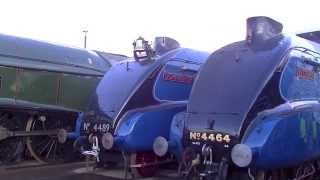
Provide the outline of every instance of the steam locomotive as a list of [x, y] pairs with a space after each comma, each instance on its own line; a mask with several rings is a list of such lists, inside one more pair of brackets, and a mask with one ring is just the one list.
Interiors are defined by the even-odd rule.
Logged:
[[[82, 135], [75, 144], [76, 149], [81, 149], [83, 154], [95, 156], [98, 163], [104, 163], [114, 158], [116, 154], [123, 155], [127, 169], [132, 171], [135, 175], [145, 177], [154, 175], [157, 170], [158, 164], [161, 160], [152, 152], [153, 142], [155, 138], [159, 136], [168, 137], [171, 122], [174, 115], [185, 110], [186, 105], [193, 82], [200, 67], [209, 54], [205, 52], [180, 47], [179, 43], [175, 40], [167, 37], [156, 37], [153, 48], [148, 41], [140, 37], [134, 43], [134, 58], [120, 63], [112, 67], [105, 75], [99, 84], [96, 90], [90, 106], [84, 114], [82, 129]], [[114, 162], [119, 161], [115, 158]]]
[[[111, 66], [109, 58], [104, 58], [106, 54], [101, 55], [96, 52], [79, 48], [75, 48], [24, 38], [0, 34], [0, 164], [5, 163], [10, 163], [20, 159], [25, 153], [25, 143], [29, 153], [26, 153], [42, 163], [55, 161], [61, 158], [66, 146], [63, 143], [67, 141], [68, 133], [75, 138], [76, 133], [71, 134], [76, 128], [76, 120], [80, 112], [84, 110], [94, 89], [104, 74]], [[113, 55], [125, 59], [125, 56]]]
[[232, 43], [212, 53], [201, 68], [192, 89], [186, 110], [175, 115], [171, 124], [170, 137], [156, 137], [154, 152], [159, 155], [170, 153], [175, 155], [180, 161], [179, 172], [188, 179], [197, 178], [202, 178], [219, 180], [230, 179], [254, 179], [258, 180], [295, 179], [312, 179], [319, 173], [320, 143], [320, 101], [320, 57], [319, 32], [311, 32], [294, 35], [287, 35], [282, 32], [282, 24], [268, 17], [252, 17], [247, 19], [247, 35], [244, 41]]

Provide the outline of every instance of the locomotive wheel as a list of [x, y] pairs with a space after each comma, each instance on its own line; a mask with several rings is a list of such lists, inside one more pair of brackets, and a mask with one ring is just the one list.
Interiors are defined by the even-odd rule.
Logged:
[[[23, 154], [25, 146], [24, 143], [24, 139], [20, 137], [11, 137], [0, 141], [0, 164], [9, 164], [18, 162], [23, 159]], [[1, 113], [0, 116], [0, 126], [1, 126], [10, 130], [20, 130], [19, 128], [25, 126], [18, 120], [22, 120], [16, 117], [12, 117], [9, 113]]]
[[134, 176], [134, 177], [138, 178], [151, 177], [155, 176], [157, 173], [159, 168], [157, 164], [158, 160], [157, 156], [152, 152], [136, 152], [138, 153], [131, 154], [130, 160], [131, 164], [135, 165], [152, 164], [150, 165], [139, 167], [132, 167], [131, 169]]
[[[32, 157], [41, 163], [52, 163], [61, 162], [64, 158], [64, 149], [63, 144], [59, 144], [57, 135], [45, 135], [41, 136], [28, 136], [26, 139], [26, 144], [29, 151]], [[26, 126], [26, 131], [29, 132], [36, 130], [47, 130], [58, 129], [59, 127], [59, 123], [57, 122], [50, 122], [47, 120], [40, 120], [39, 118], [35, 119], [33, 118], [29, 118], [29, 119]]]
[[14, 137], [16, 138], [12, 138], [6, 139], [0, 142], [0, 164], [9, 164], [18, 162], [22, 159], [22, 155], [24, 150], [24, 143], [22, 138], [20, 138]]

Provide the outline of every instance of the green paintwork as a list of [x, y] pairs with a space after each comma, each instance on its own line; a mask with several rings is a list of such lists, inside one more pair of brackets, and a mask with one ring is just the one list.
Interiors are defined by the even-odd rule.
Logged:
[[0, 74], [1, 80], [0, 97], [13, 98], [15, 97], [16, 91], [16, 72], [15, 68], [10, 68], [2, 66], [0, 66]]
[[79, 111], [83, 111], [87, 105], [90, 98], [101, 78], [98, 76], [89, 76], [56, 72], [22, 69], [11, 67], [0, 66], [0, 75], [1, 79], [0, 98], [19, 100], [36, 104], [60, 106], [65, 108], [78, 110]]
[[85, 110], [84, 109], [84, 107], [88, 104], [89, 100], [101, 78], [102, 77], [82, 76], [77, 76], [68, 74], [64, 74], [61, 79], [61, 84], [59, 100], [59, 105], [66, 107], [71, 107], [75, 109]]
[[99, 82], [103, 76], [109, 69], [111, 65], [110, 61], [117, 56], [124, 58], [126, 56], [119, 55], [107, 56], [103, 56], [95, 52], [80, 48], [69, 47], [61, 45], [8, 35], [0, 34], [0, 78], [1, 82], [0, 91], [0, 106], [6, 108], [20, 108], [48, 110], [83, 111], [87, 107], [90, 98]]
[[56, 104], [56, 98], [58, 94], [57, 91], [57, 84], [58, 78], [57, 73], [41, 71], [29, 70], [19, 70], [18, 73], [18, 81], [17, 79], [18, 88], [17, 99], [42, 104]]
[[0, 65], [17, 67], [21, 67], [35, 69], [53, 70], [63, 72], [70, 72], [95, 75], [100, 75], [105, 73], [110, 66], [109, 60], [101, 58], [96, 52], [80, 48], [70, 47], [53, 43], [44, 42], [36, 40], [1, 34], [0, 35]]

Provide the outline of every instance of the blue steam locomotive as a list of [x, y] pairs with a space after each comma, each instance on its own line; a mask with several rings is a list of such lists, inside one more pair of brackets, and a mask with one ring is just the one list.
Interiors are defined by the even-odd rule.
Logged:
[[153, 176], [157, 169], [157, 165], [161, 160], [152, 152], [154, 139], [159, 136], [169, 138], [169, 132], [172, 119], [179, 112], [185, 111], [186, 105], [193, 82], [200, 67], [209, 54], [204, 52], [180, 47], [179, 43], [173, 39], [165, 37], [160, 37], [155, 39], [154, 48], [143, 38], [138, 38], [134, 43], [134, 58], [115, 65], [107, 72], [99, 84], [96, 90], [90, 106], [83, 116], [81, 137], [75, 142], [75, 147], [81, 150], [83, 154], [96, 156], [98, 162], [103, 164], [115, 157], [114, 154], [121, 152], [125, 159], [125, 163], [137, 176]]
[[174, 154], [181, 162], [179, 167], [180, 173], [188, 178], [229, 179], [256, 179], [260, 180], [271, 179], [310, 179], [317, 175], [319, 169], [320, 145], [320, 57], [319, 32], [313, 32], [294, 35], [286, 35], [282, 33], [282, 24], [268, 17], [252, 17], [247, 19], [247, 33], [246, 40], [230, 44], [212, 53], [203, 65], [199, 72], [191, 92], [186, 111], [176, 114], [171, 125], [170, 138], [158, 137], [155, 142], [154, 152], [159, 155], [163, 155], [168, 152]]

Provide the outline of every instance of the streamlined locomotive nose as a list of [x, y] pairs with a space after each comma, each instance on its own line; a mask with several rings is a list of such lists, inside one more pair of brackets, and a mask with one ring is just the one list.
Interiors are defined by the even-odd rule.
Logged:
[[[279, 79], [278, 75], [275, 71], [289, 48], [291, 42], [286, 36], [282, 34], [282, 24], [268, 17], [252, 17], [247, 20], [247, 35], [245, 40], [232, 43], [212, 53], [202, 66], [191, 92], [185, 118], [185, 125], [183, 130], [184, 136], [181, 141], [185, 149], [191, 148], [196, 154], [187, 164], [192, 168], [196, 162], [201, 172], [197, 176], [217, 177], [219, 179], [226, 179], [228, 171], [228, 166], [249, 167], [253, 167], [259, 159], [260, 153], [256, 148], [258, 143], [253, 145], [243, 140], [243, 135], [259, 111], [272, 108], [283, 101], [280, 97], [277, 84]], [[256, 136], [252, 140], [257, 143], [257, 136]], [[237, 171], [240, 168], [230, 168]], [[258, 142], [262, 144], [263, 140]]]

